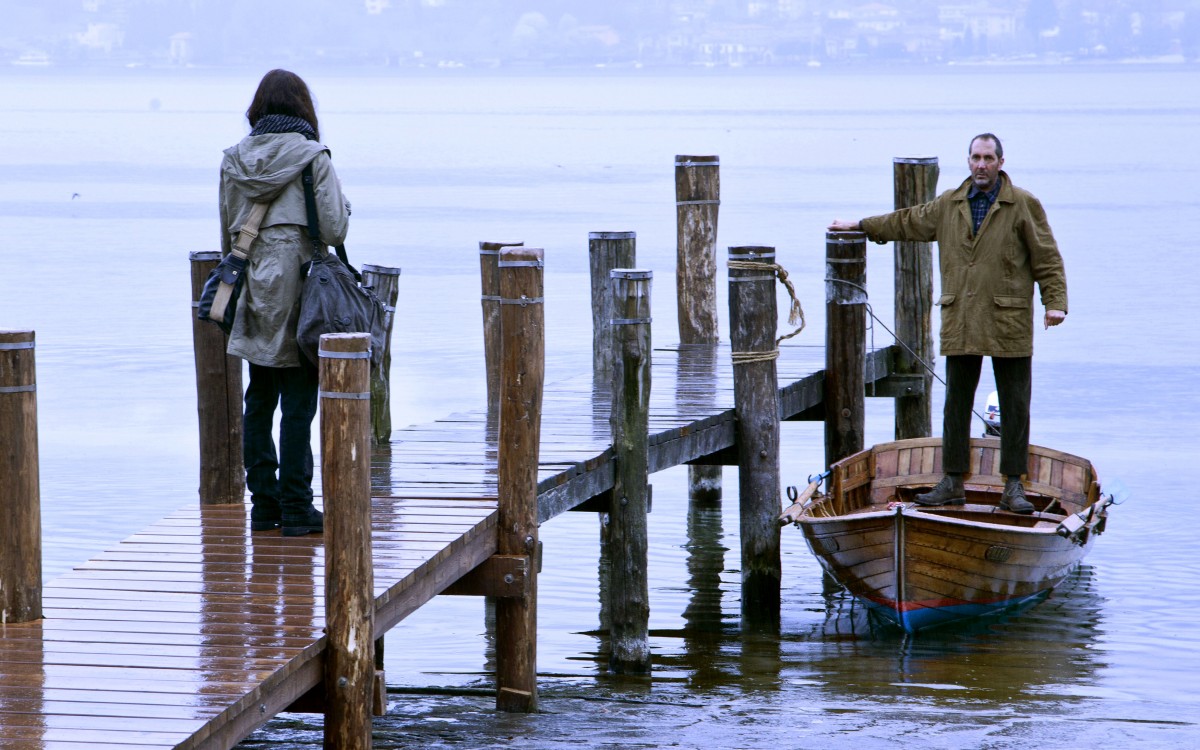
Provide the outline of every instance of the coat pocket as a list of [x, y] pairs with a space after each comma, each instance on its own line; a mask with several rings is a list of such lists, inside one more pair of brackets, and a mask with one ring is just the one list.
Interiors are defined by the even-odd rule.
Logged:
[[1031, 340], [1032, 334], [1031, 300], [1020, 296], [1007, 296], [997, 295], [993, 297], [996, 310], [996, 329], [999, 342], [995, 342], [1003, 347], [1009, 346], [1014, 342]]

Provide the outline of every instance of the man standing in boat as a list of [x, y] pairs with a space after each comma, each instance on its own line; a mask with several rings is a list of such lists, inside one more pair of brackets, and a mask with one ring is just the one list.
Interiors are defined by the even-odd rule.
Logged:
[[875, 243], [894, 241], [938, 242], [941, 279], [941, 352], [946, 358], [947, 388], [943, 425], [943, 469], [946, 475], [930, 492], [917, 495], [918, 504], [934, 506], [965, 503], [963, 478], [969, 469], [970, 420], [983, 357], [991, 357], [1002, 415], [1001, 471], [1007, 478], [999, 507], [1027, 515], [1035, 510], [1026, 497], [1020, 476], [1027, 474], [1033, 333], [1033, 294], [1035, 281], [1039, 288], [1046, 327], [1060, 325], [1067, 315], [1067, 292], [1064, 265], [1041, 203], [1032, 194], [1013, 185], [1003, 168], [1003, 146], [996, 136], [987, 132], [971, 139], [968, 161], [969, 177], [958, 187], [925, 204], [853, 222], [834, 220], [829, 231], [862, 231]]

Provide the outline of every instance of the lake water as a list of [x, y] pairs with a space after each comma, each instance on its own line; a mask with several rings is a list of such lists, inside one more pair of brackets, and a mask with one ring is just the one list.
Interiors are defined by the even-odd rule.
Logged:
[[[448, 598], [432, 603], [387, 636], [391, 715], [377, 722], [377, 747], [855, 747], [1087, 747], [1099, 744], [1194, 748], [1200, 741], [1200, 650], [1196, 495], [1187, 474], [1199, 455], [1200, 269], [1189, 254], [1200, 231], [1200, 69], [1126, 66], [1107, 68], [993, 68], [756, 74], [475, 76], [306, 75], [319, 101], [321, 129], [355, 210], [348, 245], [352, 260], [403, 267], [393, 370], [394, 423], [421, 423], [484, 404], [477, 242], [515, 239], [546, 248], [547, 381], [589, 371], [587, 233], [636, 230], [640, 266], [654, 270], [655, 343], [675, 341], [673, 155], [719, 154], [722, 184], [719, 246], [772, 244], [797, 286], [809, 323], [798, 343], [823, 343], [824, 226], [834, 217], [855, 218], [891, 208], [893, 156], [939, 156], [944, 190], [963, 178], [968, 139], [989, 130], [1004, 138], [1009, 175], [1045, 203], [1068, 268], [1071, 310], [1066, 325], [1036, 335], [1032, 440], [1092, 459], [1104, 479], [1119, 478], [1132, 492], [1076, 575], [1048, 601], [1007, 620], [911, 638], [875, 629], [849, 598], [828, 589], [797, 531], [784, 530], [784, 612], [778, 638], [740, 632], [735, 471], [726, 468], [724, 509], [688, 515], [684, 471], [656, 474], [651, 531], [652, 679], [626, 681], [607, 673], [598, 635], [596, 518], [572, 513], [544, 525], [545, 567], [540, 579], [539, 664], [542, 713], [530, 716], [499, 715], [479, 689], [491, 685], [482, 601]], [[0, 81], [0, 211], [6, 231], [0, 287], [0, 328], [36, 329], [45, 569], [48, 579], [194, 499], [198, 467], [187, 253], [217, 248], [216, 182], [220, 151], [245, 134], [244, 112], [260, 74], [1, 71]], [[784, 425], [785, 485], [822, 468], [822, 427], [816, 423]], [[246, 747], [319, 747], [320, 720], [290, 715], [251, 736]], [[868, 275], [873, 310], [891, 323], [891, 250], [872, 245]], [[868, 443], [891, 439], [891, 402], [868, 401]]]

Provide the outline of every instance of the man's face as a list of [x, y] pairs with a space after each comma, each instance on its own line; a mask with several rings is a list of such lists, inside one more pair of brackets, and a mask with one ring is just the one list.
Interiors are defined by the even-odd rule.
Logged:
[[995, 185], [1004, 160], [996, 155], [996, 143], [990, 139], [979, 138], [975, 140], [971, 145], [968, 162], [971, 178], [975, 186], [982, 191], [989, 192]]

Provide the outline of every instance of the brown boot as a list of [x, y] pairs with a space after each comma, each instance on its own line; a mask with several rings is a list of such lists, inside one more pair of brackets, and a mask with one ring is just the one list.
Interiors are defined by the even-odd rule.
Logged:
[[1000, 509], [1020, 514], [1032, 514], [1036, 508], [1026, 498], [1023, 486], [1019, 478], [1008, 478], [999, 505]]
[[928, 506], [960, 505], [965, 503], [965, 494], [962, 477], [947, 474], [942, 479], [931, 491], [916, 495], [915, 500], [918, 504]]

